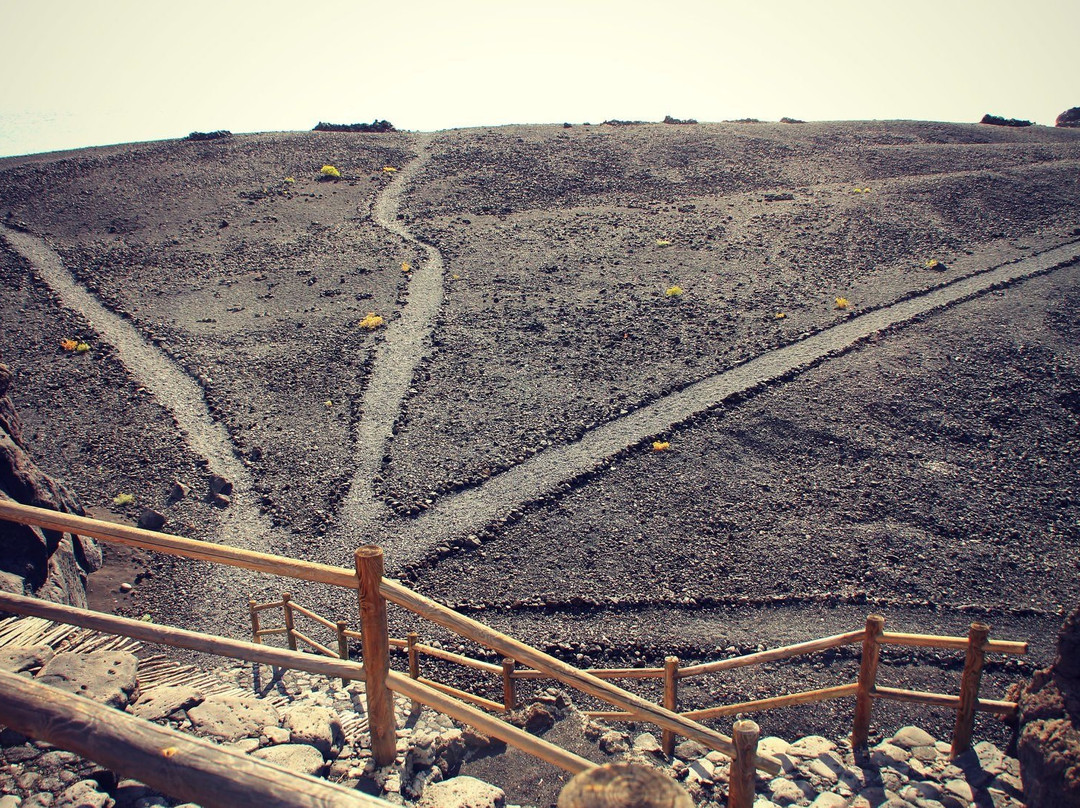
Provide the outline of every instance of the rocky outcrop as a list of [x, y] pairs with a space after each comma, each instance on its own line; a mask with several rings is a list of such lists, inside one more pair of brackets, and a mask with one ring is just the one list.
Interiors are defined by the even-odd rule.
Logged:
[[1011, 127], [1026, 127], [1034, 125], [1031, 121], [1019, 119], [1007, 119], [1003, 117], [989, 114], [985, 114], [980, 121], [981, 124], [993, 125]]
[[1065, 111], [1058, 116], [1055, 123], [1056, 127], [1080, 127], [1080, 107], [1074, 107]]
[[1067, 619], [1059, 635], [1059, 653], [1055, 662], [1050, 668], [1037, 672], [1020, 697], [1020, 723], [1018, 751], [1028, 808], [1080, 808], [1080, 607]]
[[[100, 568], [102, 560], [101, 550], [92, 539], [0, 521], [0, 590], [36, 596], [47, 600], [79, 606], [86, 606], [86, 575]], [[34, 463], [22, 434], [20, 421], [8, 394], [13, 377], [7, 366], [0, 364], [0, 498], [38, 507], [81, 515], [84, 511], [73, 493], [66, 486], [47, 475]]]

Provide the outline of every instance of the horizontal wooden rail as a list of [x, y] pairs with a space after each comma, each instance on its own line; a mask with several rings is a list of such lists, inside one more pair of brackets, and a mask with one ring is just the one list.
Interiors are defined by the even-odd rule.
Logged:
[[[363, 680], [364, 672], [362, 663], [334, 659], [189, 631], [52, 603], [33, 598], [0, 592], [0, 610], [36, 617], [144, 641], [289, 669], [301, 670], [334, 678]], [[569, 772], [576, 773], [597, 765], [577, 755], [545, 741], [391, 670], [389, 680], [394, 691], [411, 698]]]
[[[387, 578], [383, 578], [379, 590], [386, 599], [422, 617], [462, 636], [543, 672], [572, 687], [634, 714], [638, 720], [647, 721], [732, 757], [736, 751], [729, 737], [580, 670], [477, 621], [458, 613]], [[758, 759], [758, 769], [774, 775], [780, 772], [780, 763], [774, 758], [762, 755]]]
[[502, 667], [438, 648], [426, 644], [416, 643], [414, 647], [416, 651], [437, 659], [458, 664], [495, 675], [502, 676]]
[[[968, 638], [963, 637], [917, 634], [893, 632], [882, 632], [880, 642], [887, 644], [914, 647], [926, 647], [956, 650], [966, 650], [969, 642]], [[990, 640], [985, 643], [983, 651], [989, 653], [998, 653], [1018, 655], [1027, 655], [1030, 645], [1026, 642], [1021, 642], [997, 640]]]
[[[396, 649], [407, 649], [408, 645], [407, 640], [401, 639], [389, 638], [388, 641], [389, 646]], [[346, 636], [351, 637], [362, 641], [362, 636], [359, 632], [345, 631]]]
[[249, 605], [249, 611], [259, 612], [270, 609], [282, 608], [284, 604], [284, 601], [277, 601], [268, 603]]
[[0, 519], [86, 536], [101, 540], [250, 570], [263, 573], [354, 589], [358, 586], [355, 570], [298, 560], [282, 556], [234, 548], [209, 542], [177, 537], [170, 535], [6, 501], [0, 501]]
[[278, 628], [260, 629], [255, 635], [260, 638], [264, 636], [278, 635], [287, 633], [288, 629], [285, 627], [276, 627]]
[[292, 601], [290, 607], [294, 612], [298, 612], [332, 631], [336, 632], [337, 628], [336, 624], [316, 613], [304, 607], [299, 605]]
[[458, 699], [464, 701], [478, 705], [492, 712], [502, 712], [504, 708], [503, 704], [493, 701], [469, 692], [452, 687], [436, 681], [421, 677], [416, 680], [434, 689]]
[[339, 654], [335, 651], [331, 651], [328, 647], [310, 638], [301, 632], [294, 629], [292, 633], [295, 639], [299, 640], [315, 650], [328, 657], [339, 658]]
[[[954, 709], [958, 709], [960, 705], [960, 697], [951, 695], [878, 686], [870, 693], [873, 698]], [[995, 700], [978, 699], [976, 703], [976, 710], [982, 712], [1005, 716], [1011, 716], [1017, 712], [1018, 704], [1014, 702]]]
[[686, 667], [679, 670], [678, 675], [679, 679], [784, 659], [799, 655], [812, 653], [861, 642], [865, 631], [859, 630], [787, 646], [732, 658]]
[[742, 712], [752, 712], [819, 702], [852, 696], [857, 692], [857, 683], [843, 685], [763, 699], [686, 712], [685, 716], [699, 720], [727, 716]]
[[[590, 668], [581, 671], [600, 679], [640, 679], [663, 678], [664, 674], [663, 668], [639, 668], [605, 669]], [[538, 670], [525, 668], [513, 671], [513, 679], [551, 679], [550, 675]]]
[[54, 745], [140, 781], [176, 800], [192, 801], [208, 808], [234, 808], [241, 805], [257, 805], [261, 808], [383, 808], [390, 803], [331, 782], [299, 774], [239, 752], [152, 723], [116, 709], [0, 669], [0, 723], [28, 736]]

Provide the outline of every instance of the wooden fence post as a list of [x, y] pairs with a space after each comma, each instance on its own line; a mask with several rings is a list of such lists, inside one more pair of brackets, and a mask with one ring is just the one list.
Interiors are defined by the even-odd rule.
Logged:
[[504, 709], [509, 712], [517, 707], [516, 684], [514, 677], [514, 673], [516, 668], [516, 661], [510, 658], [503, 658], [502, 663], [503, 697]]
[[[339, 656], [342, 660], [349, 661], [349, 656], [348, 638], [345, 633], [347, 628], [347, 621], [337, 621], [336, 628]], [[350, 681], [346, 679], [342, 679], [342, 686], [347, 687]]]
[[732, 736], [736, 751], [736, 756], [731, 763], [729, 778], [728, 808], [751, 808], [755, 799], [755, 780], [757, 760], [757, 746], [760, 734], [759, 726], [753, 720], [739, 720], [734, 723]]
[[396, 757], [396, 724], [392, 692], [386, 687], [389, 670], [389, 644], [386, 603], [380, 591], [384, 567], [382, 548], [368, 544], [355, 550], [355, 563], [358, 581], [361, 621], [362, 648], [372, 755], [377, 765], [384, 766], [393, 763]]
[[294, 630], [294, 618], [291, 606], [291, 594], [286, 592], [282, 596], [282, 603], [287, 642], [290, 650], [297, 651], [297, 645]]
[[870, 721], [872, 706], [872, 695], [875, 685], [880, 653], [880, 637], [883, 631], [885, 619], [882, 615], [869, 615], [866, 621], [859, 676], [858, 680], [851, 741], [853, 748], [865, 747], [868, 742]]
[[[664, 662], [664, 689], [663, 706], [667, 709], [676, 712], [678, 703], [677, 689], [679, 657], [667, 656]], [[662, 747], [664, 755], [669, 758], [673, 756], [677, 737], [673, 731], [663, 730], [662, 735]]]
[[965, 663], [960, 686], [959, 703], [951, 747], [951, 757], [954, 758], [964, 753], [970, 748], [975, 710], [977, 705], [985, 654], [984, 649], [990, 629], [988, 625], [980, 623], [972, 623], [969, 632]]
[[260, 630], [260, 621], [258, 612], [256, 608], [257, 603], [253, 598], [249, 602], [249, 607], [252, 630], [253, 642], [257, 644], [261, 644], [261, 639], [259, 634]]

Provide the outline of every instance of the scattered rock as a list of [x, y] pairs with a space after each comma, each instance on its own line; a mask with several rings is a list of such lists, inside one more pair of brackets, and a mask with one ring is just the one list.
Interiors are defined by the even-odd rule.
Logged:
[[211, 477], [209, 487], [211, 495], [230, 496], [233, 492], [233, 483], [225, 477], [216, 474]]
[[138, 696], [137, 669], [137, 658], [130, 653], [110, 651], [101, 651], [90, 653], [58, 653], [43, 666], [36, 679], [42, 683], [123, 710]]
[[638, 753], [659, 755], [662, 754], [662, 747], [656, 736], [649, 732], [644, 732], [635, 737], [633, 744], [633, 750]]
[[142, 694], [132, 707], [131, 712], [143, 719], [153, 721], [159, 721], [196, 706], [203, 701], [203, 693], [195, 687], [182, 686], [164, 686], [156, 687]]
[[336, 713], [326, 708], [309, 705], [302, 705], [291, 710], [285, 716], [285, 727], [290, 731], [290, 742], [294, 744], [305, 744], [315, 747], [328, 759], [335, 757], [340, 753], [345, 740], [341, 722]]
[[475, 778], [464, 776], [459, 776], [427, 787], [416, 808], [503, 808], [505, 804], [505, 794], [503, 790]]
[[178, 481], [174, 481], [167, 497], [167, 502], [170, 504], [174, 504], [186, 498], [190, 492], [190, 488], [186, 485]]
[[142, 511], [138, 521], [138, 527], [145, 530], [158, 531], [166, 524], [166, 518], [163, 513], [147, 508]]
[[196, 732], [229, 741], [235, 741], [241, 738], [260, 735], [266, 726], [279, 726], [279, 718], [276, 709], [268, 703], [257, 699], [226, 694], [209, 696], [205, 701], [187, 711]]
[[55, 656], [55, 652], [48, 645], [37, 645], [33, 646], [13, 647], [0, 648], [0, 669], [13, 673], [23, 673], [39, 669]]
[[918, 727], [910, 726], [905, 726], [895, 733], [891, 741], [893, 745], [908, 750], [918, 747], [933, 746], [937, 740], [932, 736]]
[[259, 749], [252, 753], [252, 757], [270, 762], [294, 772], [316, 776], [320, 774], [324, 768], [325, 762], [322, 752], [312, 746], [305, 744], [290, 744], [272, 746]]
[[83, 780], [73, 784], [62, 792], [52, 804], [52, 808], [112, 808], [116, 802], [106, 793], [99, 790], [99, 784], [94, 780]]

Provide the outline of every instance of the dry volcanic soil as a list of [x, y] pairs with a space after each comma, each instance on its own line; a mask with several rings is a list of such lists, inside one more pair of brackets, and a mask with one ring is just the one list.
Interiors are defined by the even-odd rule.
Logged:
[[[905, 122], [870, 123], [524, 126], [420, 134], [288, 133], [142, 144], [0, 160], [0, 359], [16, 372], [12, 393], [41, 466], [70, 485], [87, 505], [133, 520], [147, 507], [164, 514], [168, 532], [343, 565], [359, 543], [383, 544], [388, 569], [417, 589], [581, 665], [657, 664], [669, 653], [694, 662], [856, 629], [876, 610], [898, 631], [965, 635], [972, 621], [991, 622], [996, 637], [1032, 641], [1027, 660], [991, 659], [983, 683], [989, 699], [1051, 658], [1060, 615], [1080, 599], [1080, 137], [1075, 130]], [[141, 583], [115, 607], [158, 620], [242, 635], [246, 599], [288, 586], [184, 562], [140, 557]], [[698, 707], [852, 681], [858, 660], [853, 649], [754, 671], [686, 681], [683, 704]], [[886, 652], [882, 679], [896, 686], [955, 692], [960, 661], [953, 653], [901, 648]], [[852, 708], [846, 701], [763, 716], [763, 729], [781, 734], [842, 733]], [[876, 708], [883, 730], [911, 721], [946, 736], [949, 717], [891, 704]], [[294, 594], [332, 619], [355, 617], [355, 602], [339, 593], [310, 590]], [[981, 734], [1001, 738], [1005, 729], [985, 721]], [[64, 350], [64, 339], [86, 342], [87, 352]], [[395, 633], [416, 626], [395, 612]]]

